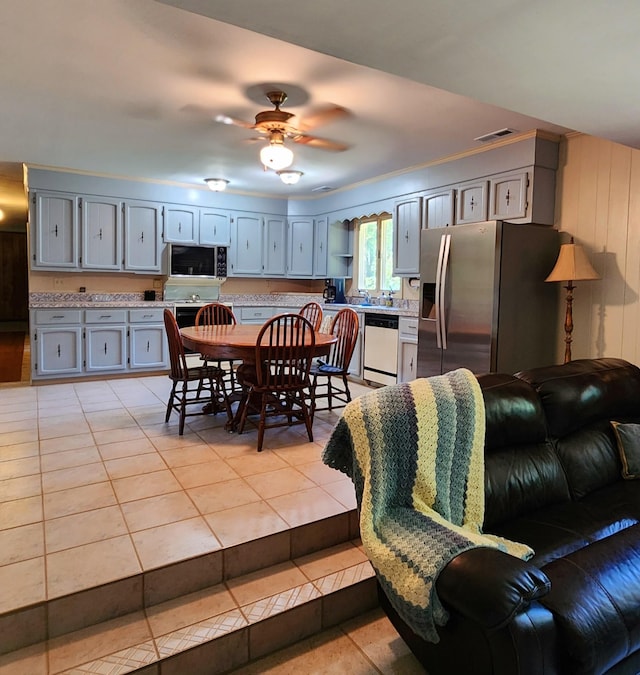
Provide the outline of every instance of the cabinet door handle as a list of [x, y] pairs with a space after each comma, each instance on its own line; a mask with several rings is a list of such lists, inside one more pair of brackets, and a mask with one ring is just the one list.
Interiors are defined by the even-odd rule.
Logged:
[[146, 350], [148, 354], [149, 350], [150, 352], [150, 342], [148, 339], [147, 344]]
[[61, 355], [61, 346], [59, 343], [57, 346], [57, 356], [60, 357]]
[[58, 226], [56, 223], [54, 230], [55, 235], [57, 238], [58, 234]]
[[246, 248], [248, 251], [249, 245], [249, 241], [247, 238], [246, 243]]
[[409, 234], [408, 229], [405, 233], [405, 239], [408, 244], [409, 238]]
[[144, 240], [144, 231], [142, 231], [141, 234], [140, 240], [143, 244]]
[[51, 317], [54, 319], [64, 319], [64, 315], [55, 315]]
[[106, 356], [107, 352], [107, 344], [105, 341], [104, 346], [104, 353]]
[[100, 319], [107, 319], [111, 318], [112, 315], [102, 315], [101, 314]]
[[102, 228], [100, 228], [99, 233], [99, 240], [102, 240], [103, 236]]
[[179, 222], [178, 228], [178, 232], [181, 233], [181, 222]]
[[276, 251], [277, 245], [275, 241], [274, 240], [273, 247], [274, 252]]

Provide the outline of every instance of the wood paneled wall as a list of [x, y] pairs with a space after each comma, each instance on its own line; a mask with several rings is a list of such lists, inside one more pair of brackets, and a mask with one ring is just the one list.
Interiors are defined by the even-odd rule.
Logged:
[[[561, 145], [556, 204], [556, 227], [582, 245], [602, 280], [577, 282], [574, 294], [573, 315], [574, 323], [572, 358], [620, 357], [640, 365], [640, 151], [604, 140], [584, 135], [570, 135]], [[558, 336], [558, 363], [564, 350], [564, 332]], [[563, 317], [565, 291], [560, 288]]]

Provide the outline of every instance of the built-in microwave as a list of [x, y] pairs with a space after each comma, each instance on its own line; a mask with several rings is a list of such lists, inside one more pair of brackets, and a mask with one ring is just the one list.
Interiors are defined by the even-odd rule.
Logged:
[[187, 245], [172, 243], [169, 247], [169, 277], [224, 278], [227, 274], [227, 247], [209, 247], [193, 245]]

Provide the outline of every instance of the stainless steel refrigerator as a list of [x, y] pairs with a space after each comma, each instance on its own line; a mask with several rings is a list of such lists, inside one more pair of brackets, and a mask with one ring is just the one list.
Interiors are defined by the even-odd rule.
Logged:
[[477, 374], [492, 372], [516, 373], [520, 370], [555, 363], [558, 286], [544, 281], [554, 265], [560, 247], [559, 232], [547, 226], [508, 223], [503, 221], [488, 221], [479, 223], [421, 231], [420, 299], [417, 377], [425, 377], [443, 373], [462, 366]]

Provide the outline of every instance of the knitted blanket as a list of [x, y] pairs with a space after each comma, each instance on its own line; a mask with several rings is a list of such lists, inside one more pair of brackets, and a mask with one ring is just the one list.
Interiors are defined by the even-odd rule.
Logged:
[[481, 533], [484, 516], [484, 444], [485, 422], [484, 403], [478, 382], [469, 370], [459, 369], [448, 374], [380, 388], [347, 404], [324, 450], [324, 463], [347, 474], [354, 482], [360, 517], [360, 531], [364, 548], [375, 570], [378, 580], [394, 608], [415, 633], [432, 642], [439, 642], [436, 626], [446, 624], [448, 615], [437, 596], [435, 585], [438, 574], [457, 554], [477, 546], [496, 547], [526, 560], [534, 554], [528, 546]]

